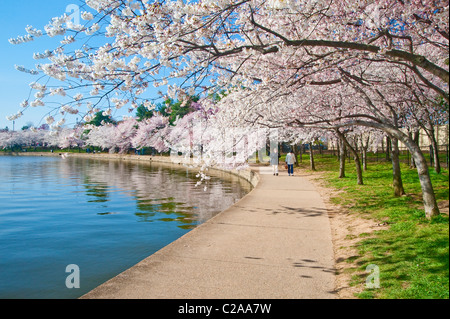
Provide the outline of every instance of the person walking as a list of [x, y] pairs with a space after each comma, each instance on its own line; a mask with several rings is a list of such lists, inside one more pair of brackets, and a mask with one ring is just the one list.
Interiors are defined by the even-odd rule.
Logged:
[[279, 176], [278, 175], [278, 168], [280, 155], [278, 153], [278, 149], [276, 148], [274, 148], [272, 152], [270, 154], [270, 164], [272, 165], [273, 171], [273, 175]]
[[295, 155], [290, 151], [289, 151], [286, 156], [286, 157], [285, 161], [288, 167], [288, 174], [289, 176], [294, 175], [293, 168], [294, 163], [295, 165], [296, 160]]

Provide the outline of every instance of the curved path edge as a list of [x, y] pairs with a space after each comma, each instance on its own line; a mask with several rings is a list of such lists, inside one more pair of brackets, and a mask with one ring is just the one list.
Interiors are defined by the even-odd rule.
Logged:
[[[330, 223], [326, 206], [316, 188], [305, 176], [288, 176], [283, 170], [279, 176], [273, 176], [270, 167], [252, 167], [251, 170], [230, 172], [250, 181], [255, 186], [252, 191], [235, 204], [135, 265], [82, 296], [81, 299], [331, 299], [338, 298], [335, 287], [335, 264]], [[68, 156], [154, 162], [172, 164], [168, 158], [130, 155], [86, 154], [72, 154]], [[43, 155], [61, 156], [61, 153]], [[40, 155], [22, 153], [17, 155]]]
[[84, 295], [80, 299], [330, 299], [337, 298], [335, 287], [335, 266], [330, 224], [326, 206], [312, 183], [300, 176], [288, 176], [284, 173], [274, 177], [268, 167], [253, 167], [250, 171], [237, 173], [246, 178], [250, 178], [256, 187], [237, 203], [140, 262]]

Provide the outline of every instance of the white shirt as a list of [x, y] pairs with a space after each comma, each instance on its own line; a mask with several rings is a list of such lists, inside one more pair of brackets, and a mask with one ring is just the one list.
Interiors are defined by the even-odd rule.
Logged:
[[291, 153], [289, 153], [286, 155], [286, 159], [285, 160], [287, 164], [291, 165], [295, 163], [296, 159], [295, 160], [295, 155]]

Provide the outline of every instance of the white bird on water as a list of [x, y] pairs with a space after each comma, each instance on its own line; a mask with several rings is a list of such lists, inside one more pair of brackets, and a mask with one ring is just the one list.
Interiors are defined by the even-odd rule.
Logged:
[[66, 159], [67, 158], [69, 154], [67, 153], [65, 153], [61, 155], [62, 159]]

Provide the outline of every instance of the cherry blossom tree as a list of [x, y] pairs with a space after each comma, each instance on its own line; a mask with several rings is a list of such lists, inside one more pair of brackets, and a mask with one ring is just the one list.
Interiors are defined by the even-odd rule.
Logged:
[[[165, 89], [169, 97], [183, 101], [196, 94], [207, 96], [224, 91], [225, 98], [218, 103], [220, 113], [215, 114], [214, 124], [224, 132], [231, 127], [308, 128], [340, 130], [345, 127], [363, 126], [381, 130], [406, 145], [414, 157], [422, 187], [426, 216], [431, 217], [439, 213], [424, 157], [416, 143], [400, 129], [410, 126], [411, 104], [422, 110], [432, 108], [426, 101], [439, 96], [448, 102], [448, 1], [388, 0], [371, 1], [329, 0], [241, 0], [156, 1], [86, 0], [86, 10], [82, 14], [83, 23], [77, 24], [67, 15], [54, 18], [42, 31], [29, 26], [25, 35], [9, 41], [14, 44], [31, 41], [43, 35], [63, 37], [56, 49], [34, 54], [34, 58], [50, 60], [31, 70], [18, 65], [17, 70], [49, 77], [43, 84], [33, 82], [34, 99], [25, 100], [20, 111], [9, 118], [18, 118], [28, 108], [41, 106], [52, 96], [68, 100], [47, 117], [52, 124], [59, 111], [63, 118], [53, 125], [59, 127], [67, 114], [82, 113], [86, 122], [99, 110], [127, 107], [132, 110], [143, 104], [150, 110], [156, 105], [145, 93], [151, 85]], [[359, 155], [354, 152], [355, 163]]]
[[118, 150], [119, 153], [127, 153], [133, 146], [132, 141], [136, 134], [138, 129], [138, 123], [136, 119], [132, 117], [126, 117], [123, 121], [119, 122], [115, 127], [114, 125], [114, 131], [113, 135], [110, 135], [111, 142], [114, 146], [114, 148]]
[[[422, 186], [424, 198], [424, 202], [437, 209], [425, 159], [418, 146], [401, 128], [410, 126], [411, 110], [404, 101], [412, 101], [414, 97], [408, 82], [404, 83], [402, 78], [396, 78], [404, 74], [395, 69], [380, 69], [378, 65], [372, 74], [373, 78], [369, 76], [370, 68], [364, 68], [365, 78], [347, 72], [342, 72], [342, 80], [329, 86], [322, 86], [313, 90], [307, 87], [287, 95], [279, 92], [286, 92], [285, 88], [278, 90], [276, 95], [272, 89], [246, 90], [245, 94], [241, 91], [231, 94], [221, 101], [227, 105], [234, 105], [234, 109], [239, 113], [252, 106], [252, 112], [247, 112], [247, 117], [243, 118], [249, 123], [264, 123], [269, 126], [274, 125], [283, 126], [288, 125], [300, 127], [311, 127], [323, 129], [340, 129], [353, 126], [364, 126], [384, 131], [405, 144], [410, 150], [418, 164], [418, 171]], [[268, 101], [276, 105], [276, 111], [265, 109]], [[380, 72], [384, 73], [382, 77], [376, 75]], [[354, 152], [356, 162], [358, 153]], [[386, 74], [390, 74], [392, 78], [387, 78]], [[393, 162], [394, 167], [399, 164]], [[401, 190], [400, 183], [397, 188]], [[322, 108], [317, 108], [318, 103]], [[237, 110], [240, 104], [241, 110]], [[399, 176], [399, 172], [395, 173]]]
[[168, 119], [160, 115], [156, 115], [148, 119], [144, 119], [138, 123], [138, 127], [137, 131], [135, 135], [131, 141], [132, 145], [137, 149], [141, 149], [145, 147], [153, 147], [156, 151], [160, 152], [164, 152], [169, 151], [169, 146], [168, 137], [172, 128], [168, 124]]
[[80, 149], [80, 148], [84, 147], [85, 143], [84, 139], [81, 138], [83, 128], [79, 127], [78, 128], [72, 129], [65, 128], [57, 132], [58, 142], [57, 141], [57, 146], [62, 149], [70, 148], [75, 147]]
[[12, 147], [17, 144], [17, 143], [14, 138], [15, 136], [14, 132], [6, 131], [4, 132], [0, 132], [0, 147], [3, 149], [5, 149], [9, 147]]
[[112, 137], [115, 136], [115, 128], [113, 124], [109, 123], [101, 126], [97, 126], [85, 127], [90, 130], [86, 135], [86, 145], [95, 147], [99, 147], [103, 150], [107, 150], [111, 152], [115, 152], [115, 145], [113, 142]]
[[[196, 87], [206, 90], [238, 85], [251, 86], [255, 81], [265, 83], [287, 78], [292, 86], [321, 81], [334, 81], [324, 70], [329, 66], [338, 64], [343, 68], [354, 63], [356, 59], [371, 59], [373, 63], [386, 63], [405, 66], [415, 73], [420, 82], [434, 90], [448, 101], [448, 71], [445, 66], [448, 50], [448, 1], [328, 1], [285, 0], [201, 1], [144, 1], [86, 0], [88, 8], [81, 13], [82, 23], [76, 25], [70, 15], [56, 17], [41, 31], [30, 26], [26, 27], [27, 35], [10, 40], [13, 45], [31, 41], [40, 36], [64, 37], [56, 49], [34, 54], [35, 59], [49, 59], [50, 63], [39, 65], [33, 73], [41, 73], [60, 81], [71, 80], [72, 86], [50, 88], [46, 85], [36, 83], [32, 86], [37, 92], [33, 101], [24, 101], [25, 108], [43, 105], [45, 96], [56, 95], [70, 98], [63, 112], [74, 113], [79, 111], [80, 102], [86, 102], [89, 114], [104, 101], [108, 95], [116, 90], [123, 92], [123, 96], [108, 101], [109, 106], [120, 108], [129, 103], [137, 108], [139, 98], [152, 83], [157, 87], [169, 85], [169, 91], [184, 96]], [[101, 36], [104, 45], [88, 45], [95, 35]], [[181, 79], [176, 84], [168, 85], [171, 78]], [[268, 65], [275, 66], [278, 71], [272, 72], [274, 68], [266, 69]], [[78, 37], [82, 41], [77, 48]]]

